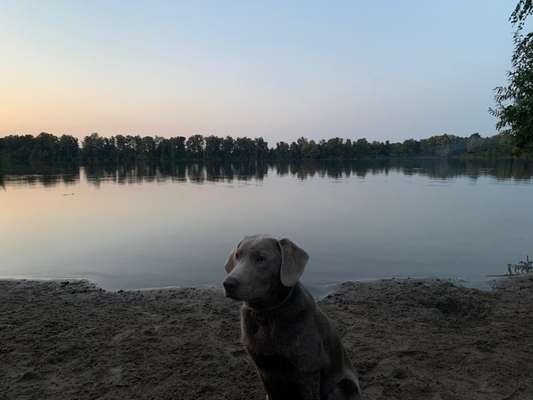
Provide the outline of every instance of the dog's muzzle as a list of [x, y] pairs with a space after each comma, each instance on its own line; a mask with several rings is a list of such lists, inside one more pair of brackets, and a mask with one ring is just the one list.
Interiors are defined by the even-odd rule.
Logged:
[[225, 290], [225, 294], [227, 298], [228, 297], [236, 299], [235, 294], [239, 286], [239, 282], [236, 278], [232, 277], [228, 277], [224, 280], [223, 285]]

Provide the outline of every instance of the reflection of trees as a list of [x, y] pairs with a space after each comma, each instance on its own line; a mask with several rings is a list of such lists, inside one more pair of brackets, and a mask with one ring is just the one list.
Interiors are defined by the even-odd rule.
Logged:
[[[362, 161], [324, 161], [320, 162], [303, 160], [291, 162], [285, 161], [270, 163], [262, 161], [236, 162], [222, 162], [138, 163], [113, 165], [92, 164], [81, 169], [90, 185], [100, 186], [104, 182], [112, 182], [118, 184], [135, 184], [147, 182], [188, 182], [196, 184], [207, 182], [231, 182], [235, 180], [244, 181], [249, 180], [262, 181], [269, 172], [281, 176], [292, 176], [302, 181], [315, 176], [333, 179], [341, 179], [353, 176], [363, 178], [370, 174], [386, 174], [393, 172], [409, 175], [415, 175], [444, 180], [464, 176], [475, 180], [485, 175], [500, 180], [530, 180], [533, 175], [533, 163], [525, 160], [501, 160], [495, 161], [451, 159], [392, 159], [388, 158]], [[16, 184], [51, 186], [59, 184], [74, 184], [80, 181], [80, 169], [73, 167], [65, 169], [49, 168], [41, 165], [37, 170], [28, 168], [0, 171], [0, 187]]]
[[280, 176], [290, 175], [302, 180], [315, 176], [339, 179], [355, 176], [363, 178], [368, 175], [387, 174], [391, 171], [408, 175], [426, 176], [433, 179], [440, 179], [444, 180], [464, 176], [476, 179], [482, 176], [489, 176], [499, 179], [514, 179], [519, 180], [530, 179], [533, 175], [533, 163], [522, 160], [502, 160], [496, 161], [449, 159], [431, 159], [382, 159], [359, 161], [284, 161], [270, 163], [253, 161], [249, 162], [203, 162], [151, 165], [137, 165], [126, 167], [115, 168], [108, 172], [102, 170], [98, 176], [88, 176], [88, 180], [96, 184], [115, 175], [119, 178], [114, 182], [121, 183], [144, 182], [184, 181], [200, 184], [207, 182], [230, 182], [236, 179], [241, 181], [252, 180], [260, 181], [271, 171]]
[[203, 165], [197, 163], [193, 163], [188, 166], [187, 170], [187, 174], [190, 181], [194, 183], [203, 183], [205, 180], [204, 169], [205, 169]]
[[199, 184], [206, 182], [214, 182], [221, 181], [230, 182], [235, 179], [242, 180], [262, 180], [268, 172], [269, 165], [265, 163], [256, 161], [252, 162], [233, 163], [231, 162], [206, 162], [143, 164], [139, 164], [112, 166], [93, 165], [85, 167], [85, 173], [88, 181], [92, 184], [99, 186], [102, 182], [109, 181], [120, 184], [124, 184], [146, 182], [164, 182], [168, 181], [189, 182]]
[[33, 186], [38, 185], [46, 187], [52, 187], [61, 183], [65, 185], [73, 185], [79, 182], [80, 178], [80, 169], [77, 167], [70, 167], [64, 168], [52, 167], [44, 165], [30, 167], [26, 166], [13, 169], [0, 169], [0, 187], [5, 188], [11, 185], [22, 185]]

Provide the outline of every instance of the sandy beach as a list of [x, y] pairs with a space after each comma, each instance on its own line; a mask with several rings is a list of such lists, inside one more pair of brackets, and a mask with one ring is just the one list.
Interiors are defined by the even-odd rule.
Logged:
[[[47, 399], [172, 399], [235, 400], [264, 399], [264, 393], [250, 361], [240, 345], [238, 303], [225, 298], [219, 289], [169, 289], [142, 291], [107, 292], [85, 281], [56, 282], [44, 281], [0, 280], [0, 400]], [[455, 286], [447, 281], [387, 280], [369, 283], [345, 283], [320, 302], [320, 306], [337, 326], [354, 364], [358, 370], [366, 399], [431, 399], [436, 400], [469, 399], [533, 399], [533, 276], [500, 280], [493, 291], [482, 291]]]

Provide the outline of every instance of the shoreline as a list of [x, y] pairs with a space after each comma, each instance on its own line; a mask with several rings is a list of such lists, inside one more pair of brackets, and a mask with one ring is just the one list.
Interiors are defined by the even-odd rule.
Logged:
[[[427, 281], [447, 282], [462, 287], [472, 289], [477, 289], [483, 291], [492, 291], [497, 286], [499, 281], [509, 278], [514, 279], [533, 277], [533, 273], [522, 273], [510, 275], [505, 274], [483, 275], [466, 277], [460, 276], [450, 276], [420, 275], [421, 276], [399, 275], [369, 277], [330, 281], [304, 281], [303, 284], [313, 295], [316, 301], [317, 301], [335, 292], [340, 285], [347, 282], [370, 284], [382, 281]], [[173, 285], [138, 287], [107, 287], [101, 282], [85, 276], [63, 277], [46, 277], [26, 275], [17, 275], [13, 276], [5, 275], [0, 275], [0, 282], [22, 281], [39, 283], [54, 282], [58, 283], [65, 282], [82, 282], [86, 284], [111, 293], [126, 292], [160, 290], [178, 290], [191, 289], [222, 290], [220, 283], [205, 283], [181, 285], [177, 284]]]
[[[107, 291], [85, 280], [33, 280], [1, 279], [0, 284], [0, 364], [0, 400], [21, 399], [236, 399], [265, 399], [252, 364], [239, 343], [239, 303], [225, 298], [219, 288], [159, 288], [140, 290]], [[344, 282], [318, 302], [320, 307], [335, 324], [350, 357], [359, 372], [365, 399], [491, 399], [496, 398], [533, 399], [533, 331], [530, 327], [533, 316], [533, 276], [525, 276], [499, 280], [491, 292], [456, 285], [446, 280], [391, 279], [368, 282]]]

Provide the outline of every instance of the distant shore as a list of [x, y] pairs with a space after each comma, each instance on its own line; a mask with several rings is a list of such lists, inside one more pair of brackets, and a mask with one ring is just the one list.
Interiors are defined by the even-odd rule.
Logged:
[[[81, 140], [71, 135], [58, 135], [42, 132], [38, 135], [10, 135], [0, 138], [0, 158], [10, 162], [28, 163], [41, 162], [63, 162], [73, 164], [80, 162], [88, 164], [141, 162], [159, 162], [170, 163], [200, 160], [262, 162], [266, 161], [343, 160], [386, 158], [436, 157], [440, 158], [457, 157], [489, 159], [504, 158], [517, 159], [516, 140], [512, 135], [501, 133], [488, 137], [482, 137], [478, 132], [466, 137], [449, 134], [434, 135], [424, 139], [409, 139], [399, 142], [368, 140], [364, 138], [345, 138], [336, 137], [318, 140], [301, 137], [296, 140], [286, 142], [282, 140], [270, 145], [261, 137], [253, 138], [209, 135], [205, 136], [197, 134], [188, 137], [180, 136], [171, 137], [130, 135], [101, 136], [97, 133], [92, 133]], [[533, 154], [524, 150], [519, 158], [530, 159]]]
[[[23, 399], [221, 399], [265, 399], [253, 367], [239, 342], [238, 303], [225, 298], [219, 289], [169, 289], [115, 292], [105, 291], [85, 281], [50, 281], [0, 280], [0, 400]], [[332, 294], [321, 300], [320, 306], [336, 324], [350, 356], [359, 372], [366, 399], [532, 399], [533, 392], [533, 276], [498, 280], [495, 291], [487, 292], [455, 286], [443, 280], [387, 280], [365, 283], [344, 283]]]

